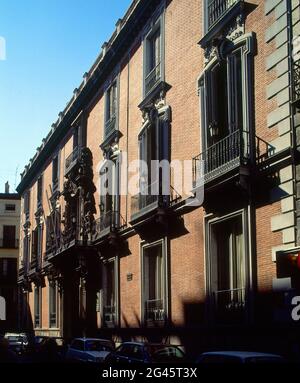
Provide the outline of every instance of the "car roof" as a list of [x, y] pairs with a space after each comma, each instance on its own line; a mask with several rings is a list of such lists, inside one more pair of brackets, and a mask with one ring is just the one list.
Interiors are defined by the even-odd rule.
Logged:
[[209, 352], [205, 352], [200, 355], [200, 357], [202, 356], [215, 355], [227, 356], [238, 357], [244, 359], [252, 357], [267, 357], [278, 358], [282, 358], [282, 356], [280, 355], [268, 353], [255, 352], [251, 351], [213, 351]]
[[137, 342], [131, 341], [133, 342], [123, 342], [122, 345], [128, 344], [131, 345], [149, 346], [157, 346], [174, 347], [179, 347], [176, 345], [160, 343], [143, 342]]
[[110, 342], [114, 342], [108, 339], [94, 338], [87, 338], [81, 337], [83, 338], [74, 338], [73, 341], [77, 340], [85, 342], [86, 341], [95, 341]]

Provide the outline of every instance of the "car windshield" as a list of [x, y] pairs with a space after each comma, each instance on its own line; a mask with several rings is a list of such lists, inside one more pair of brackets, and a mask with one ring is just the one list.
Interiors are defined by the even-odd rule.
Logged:
[[147, 349], [150, 355], [152, 360], [158, 362], [170, 361], [174, 361], [178, 360], [179, 361], [184, 359], [184, 354], [179, 348], [172, 346], [156, 345], [152, 345], [147, 347]]
[[26, 342], [26, 339], [24, 337], [16, 335], [11, 335], [7, 336], [8, 341], [11, 342]]
[[112, 346], [108, 343], [99, 341], [91, 340], [85, 342], [85, 351], [112, 351]]

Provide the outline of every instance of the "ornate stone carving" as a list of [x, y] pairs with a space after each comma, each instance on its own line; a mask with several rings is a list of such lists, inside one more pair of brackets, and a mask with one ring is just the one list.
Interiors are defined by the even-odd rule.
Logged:
[[68, 241], [75, 238], [79, 232], [80, 239], [86, 241], [92, 233], [94, 220], [94, 215], [96, 212], [94, 194], [96, 190], [95, 186], [93, 182], [92, 154], [89, 148], [81, 148], [77, 165], [67, 174], [62, 194], [66, 202], [65, 210], [63, 216], [64, 229], [63, 234], [65, 241]]

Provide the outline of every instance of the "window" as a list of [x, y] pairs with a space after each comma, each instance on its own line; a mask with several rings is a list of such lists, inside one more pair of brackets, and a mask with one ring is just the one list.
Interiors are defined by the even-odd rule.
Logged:
[[24, 214], [26, 215], [26, 219], [30, 218], [29, 217], [30, 203], [30, 191], [27, 191], [24, 195]]
[[43, 178], [41, 175], [38, 179], [37, 184], [37, 207], [40, 208], [42, 204], [42, 200], [43, 186]]
[[246, 275], [246, 262], [245, 231], [243, 221], [243, 214], [238, 214], [231, 217], [216, 220], [209, 224], [209, 260], [210, 274], [209, 276], [211, 292], [216, 315], [218, 320], [224, 321], [243, 320], [245, 304]]
[[104, 138], [106, 138], [110, 136], [113, 131], [118, 127], [116, 127], [117, 119], [118, 97], [118, 93], [117, 80], [114, 80], [112, 84], [109, 88], [106, 93], [106, 98], [105, 117], [105, 121]]
[[73, 139], [73, 150], [77, 149], [79, 145], [79, 131], [80, 131], [78, 126], [76, 126], [75, 128], [74, 126]]
[[162, 168], [159, 168], [160, 161], [169, 159], [169, 140], [168, 136], [169, 132], [169, 123], [163, 120], [157, 111], [153, 111], [152, 122], [145, 127], [139, 135], [139, 143], [140, 169], [139, 190], [140, 192], [138, 196], [133, 196], [132, 203], [132, 214], [135, 214], [154, 203], [157, 203], [159, 196], [165, 195], [168, 199], [170, 191], [170, 185], [165, 184], [169, 181], [167, 177], [162, 178]]
[[166, 300], [165, 296], [166, 292], [166, 281], [165, 264], [163, 242], [158, 242], [158, 243], [142, 247], [143, 263], [143, 282], [142, 286], [143, 292], [143, 299], [144, 319], [146, 323], [149, 322], [165, 321], [166, 317]]
[[59, 183], [59, 157], [57, 156], [53, 159], [52, 164], [52, 187], [53, 191], [56, 191], [58, 189]]
[[32, 231], [32, 236], [31, 249], [31, 262], [35, 262], [37, 260], [38, 252], [38, 230], [36, 227], [36, 229]]
[[23, 240], [23, 265], [26, 271], [27, 271], [29, 260], [30, 241], [30, 237], [29, 236], [25, 236]]
[[213, 28], [228, 12], [233, 6], [235, 4], [239, 2], [241, 0], [206, 0], [204, 1], [205, 11], [204, 13], [205, 17], [205, 32], [207, 32]]
[[41, 326], [41, 288], [37, 286], [35, 286], [34, 291], [34, 322], [35, 328], [40, 328]]
[[17, 248], [16, 233], [16, 226], [12, 225], [4, 225], [3, 228], [3, 247], [6, 248]]
[[71, 345], [70, 348], [81, 351], [84, 351], [84, 345], [83, 341], [79, 340], [74, 340]]
[[61, 232], [61, 212], [59, 208], [58, 210], [51, 211], [53, 212], [46, 218], [46, 252], [49, 252], [54, 251], [60, 246]]
[[120, 181], [119, 162], [118, 157], [117, 159], [111, 160], [105, 163], [102, 167], [100, 171], [100, 230], [103, 230], [111, 225], [117, 227], [118, 227], [120, 223], [119, 206], [119, 187]]
[[14, 204], [6, 204], [5, 206], [5, 210], [8, 211], [15, 211], [16, 209], [16, 205]]
[[108, 326], [115, 325], [116, 323], [117, 301], [117, 297], [116, 295], [117, 291], [116, 268], [116, 259], [109, 261], [103, 265], [103, 269], [104, 273], [103, 278], [104, 283], [103, 296], [103, 316], [104, 324]]
[[32, 251], [31, 256], [31, 260], [32, 262], [36, 262], [38, 263], [34, 266], [37, 266], [41, 264], [42, 252], [42, 234], [43, 232], [42, 227], [40, 224], [36, 229], [32, 231], [32, 240], [31, 247]]
[[52, 282], [49, 285], [49, 327], [52, 328], [56, 328], [57, 326], [57, 284]]
[[254, 45], [254, 35], [249, 35], [243, 39], [241, 39], [235, 45], [225, 40], [218, 45], [216, 57], [212, 57], [199, 81], [199, 92], [201, 99], [201, 110], [202, 152], [195, 160], [194, 164], [198, 167], [199, 160], [203, 161], [204, 181], [208, 182], [234, 169], [238, 168], [241, 164], [246, 165], [257, 154], [251, 145], [250, 135], [253, 130], [254, 121], [251, 108], [253, 88], [252, 72]]
[[2, 262], [2, 276], [5, 277], [8, 275], [8, 259], [3, 259]]
[[159, 19], [153, 27], [149, 34], [147, 36], [145, 40], [145, 44], [144, 67], [144, 90], [145, 96], [149, 94], [162, 77], [162, 50], [161, 27], [161, 19]]
[[207, 102], [206, 107], [207, 113], [206, 142], [207, 148], [238, 130], [242, 131], [244, 129], [243, 122], [243, 98], [242, 79], [241, 56], [241, 49], [238, 50], [228, 55], [226, 60], [219, 61], [206, 73], [207, 95]]

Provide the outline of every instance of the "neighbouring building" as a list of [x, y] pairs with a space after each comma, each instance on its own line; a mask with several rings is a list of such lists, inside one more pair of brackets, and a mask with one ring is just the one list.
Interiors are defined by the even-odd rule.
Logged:
[[[269, 347], [290, 347], [295, 338], [291, 299], [299, 290], [298, 252], [300, 243], [299, 107], [300, 103], [299, 59], [297, 49], [300, 28], [299, 1], [291, 0], [134, 0], [123, 18], [117, 21], [115, 31], [88, 72], [24, 171], [17, 190], [22, 195], [21, 236], [19, 282], [23, 292], [22, 311], [23, 327], [34, 330], [36, 334], [72, 336], [81, 335], [113, 336], [118, 341], [140, 337], [182, 344], [188, 349], [239, 344]], [[133, 180], [137, 159], [148, 165], [154, 160], [176, 163], [168, 174], [162, 167], [146, 172], [142, 166]], [[178, 182], [184, 161], [188, 161], [193, 179], [188, 190], [182, 190]], [[132, 186], [138, 179], [140, 189], [131, 193]]]
[[18, 194], [9, 192], [8, 182], [5, 186], [5, 192], [0, 194], [0, 297], [4, 298], [5, 302], [5, 320], [0, 320], [0, 333], [4, 333], [6, 331], [16, 330], [18, 326], [18, 290], [17, 277], [18, 269], [19, 247], [20, 217], [20, 209], [21, 199]]

